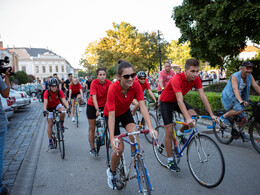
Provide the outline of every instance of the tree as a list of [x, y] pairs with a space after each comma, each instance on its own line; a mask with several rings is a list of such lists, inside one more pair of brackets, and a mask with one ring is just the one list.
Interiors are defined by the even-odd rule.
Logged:
[[248, 39], [256, 43], [260, 43], [260, 35], [259, 31], [260, 27], [260, 5], [258, 0], [250, 0], [246, 1], [242, 0], [238, 0], [234, 1], [230, 0], [217, 0], [213, 1], [209, 0], [184, 0], [181, 6], [174, 7], [172, 16], [175, 21], [176, 25], [180, 30], [182, 34], [180, 42], [184, 43], [190, 40], [191, 46], [191, 55], [196, 58], [210, 62], [211, 67], [218, 64], [222, 67], [227, 56], [231, 59], [238, 55], [246, 45]]
[[24, 84], [28, 83], [28, 78], [29, 78], [26, 72], [22, 71], [19, 71], [15, 73], [17, 75], [14, 76], [14, 80], [17, 80], [18, 82], [18, 84]]
[[80, 70], [78, 72], [78, 77], [82, 77], [85, 78], [87, 75], [88, 74], [84, 71]]
[[190, 51], [190, 43], [185, 44], [181, 43], [177, 43], [179, 42], [176, 40], [172, 40], [170, 44], [167, 49], [167, 57], [172, 60], [172, 64], [179, 65], [180, 65], [183, 70], [184, 68], [184, 67], [186, 60], [191, 58]]

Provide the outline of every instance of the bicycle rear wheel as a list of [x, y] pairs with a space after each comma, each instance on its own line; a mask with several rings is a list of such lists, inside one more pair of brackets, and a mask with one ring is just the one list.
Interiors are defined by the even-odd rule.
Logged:
[[[150, 119], [151, 119], [152, 127], [155, 128], [159, 125], [158, 124], [156, 118], [153, 114], [149, 113]], [[151, 134], [145, 134], [145, 137], [147, 141], [151, 144], [153, 143], [153, 141], [150, 135]], [[142, 125], [144, 125], [146, 130], [147, 128], [148, 130], [148, 127], [146, 123], [145, 122], [144, 118], [142, 118]]]
[[167, 168], [167, 155], [165, 147], [165, 130], [164, 126], [159, 126], [154, 129], [157, 131], [158, 131], [158, 146], [154, 140], [153, 141], [153, 150], [156, 158], [161, 165]]
[[187, 148], [187, 160], [189, 168], [193, 176], [199, 184], [205, 187], [210, 188], [215, 187], [219, 185], [223, 179], [225, 171], [225, 164], [223, 155], [220, 149], [216, 143], [209, 137], [205, 135], [200, 134], [196, 134], [191, 140]]
[[213, 128], [213, 130], [214, 134], [218, 141], [222, 143], [223, 144], [229, 144], [233, 141], [232, 132], [232, 128], [230, 127], [224, 127], [220, 125], [216, 124]]
[[251, 142], [253, 146], [259, 154], [260, 152], [260, 123], [256, 121], [252, 123], [249, 130], [250, 138]]
[[156, 115], [157, 123], [161, 125], [163, 124], [163, 121], [161, 112], [160, 107], [157, 107], [156, 111]]
[[149, 178], [146, 167], [145, 166], [144, 160], [139, 156], [138, 158], [137, 156], [137, 166], [138, 164], [137, 176], [139, 187], [139, 192], [143, 194], [147, 194], [150, 195], [151, 193], [151, 186]]
[[120, 160], [118, 164], [117, 169], [116, 180], [117, 190], [122, 190], [126, 185], [126, 178], [124, 168], [124, 154], [122, 154], [120, 158]]

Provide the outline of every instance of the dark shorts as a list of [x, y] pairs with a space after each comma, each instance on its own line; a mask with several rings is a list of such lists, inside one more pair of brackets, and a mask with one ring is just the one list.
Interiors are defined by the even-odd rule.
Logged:
[[[171, 103], [166, 103], [161, 101], [160, 106], [163, 119], [164, 123], [164, 125], [167, 125], [173, 122], [173, 115], [173, 111], [178, 111], [176, 112], [182, 113], [179, 107], [177, 102]], [[184, 101], [184, 103], [186, 107], [187, 110], [194, 109]]]
[[[121, 121], [122, 126], [125, 128], [128, 124], [133, 123], [135, 123], [131, 112], [130, 109], [128, 110], [123, 114], [119, 116], [115, 117], [115, 127], [114, 136], [120, 135], [120, 128], [119, 124]], [[107, 127], [108, 125], [108, 118], [109, 117], [105, 116]]]
[[71, 99], [75, 99], [76, 98], [79, 93], [80, 95], [80, 92], [76, 94], [71, 94]]
[[162, 91], [158, 91], [158, 95], [161, 95]]
[[[96, 111], [95, 107], [88, 104], [87, 103], [87, 107], [86, 114], [88, 119], [96, 119]], [[99, 107], [99, 110], [103, 111], [104, 109], [104, 107]]]

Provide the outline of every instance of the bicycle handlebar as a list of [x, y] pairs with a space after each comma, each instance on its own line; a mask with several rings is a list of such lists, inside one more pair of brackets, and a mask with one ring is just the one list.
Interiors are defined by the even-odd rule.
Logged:
[[131, 133], [126, 133], [128, 132], [119, 135], [119, 136], [116, 137], [116, 139], [123, 138], [121, 137], [126, 137], [130, 135], [141, 134], [146, 134], [150, 132], [149, 129], [144, 129], [146, 130], [135, 131]]

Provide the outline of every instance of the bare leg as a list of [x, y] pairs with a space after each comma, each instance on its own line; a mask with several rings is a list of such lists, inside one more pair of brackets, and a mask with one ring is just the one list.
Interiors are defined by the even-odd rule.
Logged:
[[95, 148], [94, 147], [94, 143], [95, 129], [96, 119], [88, 119], [89, 125], [89, 140], [91, 149]]
[[165, 125], [165, 145], [167, 156], [168, 157], [172, 157], [172, 148], [173, 132], [173, 123], [169, 123], [171, 124]]

